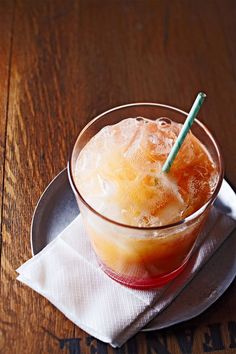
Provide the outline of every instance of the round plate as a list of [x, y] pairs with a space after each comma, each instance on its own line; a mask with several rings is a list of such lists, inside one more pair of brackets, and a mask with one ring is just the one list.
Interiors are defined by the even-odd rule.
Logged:
[[[161, 329], [190, 319], [200, 314], [210, 306], [222, 295], [232, 282], [236, 273], [236, 259], [235, 255], [236, 243], [236, 229], [227, 239], [201, 270], [173, 302], [168, 307], [146, 326], [145, 331]], [[69, 183], [67, 175], [67, 168], [56, 176], [43, 193], [35, 209], [32, 221], [31, 232], [31, 246], [33, 255], [37, 254], [49, 243], [78, 215], [79, 211], [77, 204]], [[219, 258], [221, 261], [219, 266]], [[230, 188], [228, 184], [227, 188]]]

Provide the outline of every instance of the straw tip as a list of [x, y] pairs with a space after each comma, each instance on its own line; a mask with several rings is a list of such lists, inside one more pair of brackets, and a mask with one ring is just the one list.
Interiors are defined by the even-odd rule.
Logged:
[[199, 94], [198, 95], [202, 97], [200, 98], [206, 98], [206, 94], [203, 92], [199, 92]]

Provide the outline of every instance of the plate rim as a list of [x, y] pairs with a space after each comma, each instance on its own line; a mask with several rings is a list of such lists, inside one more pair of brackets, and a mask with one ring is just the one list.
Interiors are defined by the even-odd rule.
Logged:
[[35, 227], [35, 224], [37, 220], [37, 214], [39, 211], [39, 207], [45, 197], [47, 193], [50, 189], [51, 187], [58, 178], [65, 173], [67, 174], [67, 167], [66, 167], [58, 173], [49, 183], [45, 189], [44, 189], [39, 198], [34, 209], [32, 216], [30, 228], [30, 244], [32, 256], [34, 256], [39, 252], [35, 253], [34, 251], [33, 240], [33, 235]]

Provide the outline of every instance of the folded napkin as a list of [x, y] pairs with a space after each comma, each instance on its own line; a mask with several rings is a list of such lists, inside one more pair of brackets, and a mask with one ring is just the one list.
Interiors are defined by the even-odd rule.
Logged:
[[17, 269], [19, 275], [17, 279], [30, 287], [45, 297], [78, 326], [93, 336], [118, 348], [168, 306], [188, 284], [229, 235], [236, 226], [236, 196], [225, 180], [215, 204], [210, 213], [208, 221], [200, 237], [201, 245], [195, 251], [183, 272], [175, 279], [161, 289], [153, 290], [135, 290], [124, 286], [112, 280], [98, 268], [97, 261], [85, 232], [80, 215], [54, 240], [39, 253]]

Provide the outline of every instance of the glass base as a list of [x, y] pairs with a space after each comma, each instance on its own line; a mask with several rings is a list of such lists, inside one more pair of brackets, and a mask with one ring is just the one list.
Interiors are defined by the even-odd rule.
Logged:
[[163, 274], [159, 276], [155, 277], [146, 278], [144, 279], [128, 277], [120, 276], [118, 275], [99, 261], [100, 266], [101, 268], [109, 277], [123, 285], [135, 289], [145, 290], [158, 288], [162, 287], [179, 275], [184, 269], [187, 263], [187, 259], [184, 264], [183, 264], [178, 268], [170, 273]]

